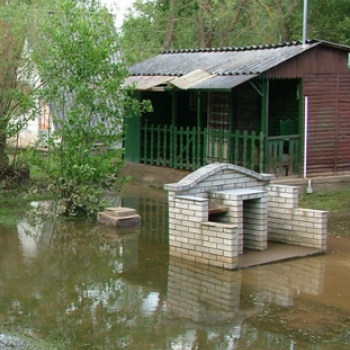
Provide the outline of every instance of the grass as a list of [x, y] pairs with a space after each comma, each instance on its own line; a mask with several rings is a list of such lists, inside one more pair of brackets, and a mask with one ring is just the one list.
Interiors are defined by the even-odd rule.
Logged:
[[328, 224], [328, 235], [334, 237], [350, 237], [350, 228], [349, 224], [350, 218], [350, 190], [344, 191], [337, 191], [337, 192], [306, 194], [301, 197], [299, 201], [299, 207], [320, 210], [324, 210], [329, 211]]
[[[5, 324], [7, 322], [0, 322], [0, 332], [3, 336], [7, 336], [13, 343], [5, 348], [13, 348], [14, 345], [17, 344], [18, 348], [24, 349], [24, 348], [28, 349], [45, 350], [62, 350], [66, 348], [61, 341], [47, 341], [38, 337], [28, 335], [23, 332], [19, 330], [16, 331], [10, 330], [12, 328]], [[0, 348], [3, 349], [3, 347]]]
[[7, 227], [12, 227], [16, 226], [19, 216], [23, 214], [30, 209], [30, 202], [49, 200], [53, 198], [51, 193], [43, 190], [47, 184], [47, 178], [36, 168], [32, 168], [30, 172], [30, 180], [12, 187], [11, 189], [4, 190], [0, 190], [0, 225]]
[[316, 193], [310, 194], [306, 194], [301, 197], [299, 201], [299, 207], [312, 209], [319, 210], [324, 210], [329, 211], [333, 213], [350, 211], [350, 189], [349, 191], [325, 192]]

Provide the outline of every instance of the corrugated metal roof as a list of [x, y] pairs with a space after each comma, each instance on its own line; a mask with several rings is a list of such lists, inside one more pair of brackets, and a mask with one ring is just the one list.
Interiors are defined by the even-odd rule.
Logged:
[[188, 89], [191, 90], [228, 90], [245, 82], [252, 79], [258, 75], [239, 75], [235, 76], [216, 76], [202, 82], [193, 85]]
[[317, 41], [304, 44], [298, 43], [290, 43], [287, 45], [267, 46], [244, 48], [193, 50], [187, 50], [171, 52], [166, 52], [130, 67], [129, 70], [131, 75], [168, 75], [183, 76], [197, 69], [200, 69], [212, 75], [230, 75], [259, 74], [280, 64], [287, 60], [300, 54], [322, 43]]
[[181, 89], [185, 90], [190, 88], [194, 85], [202, 83], [211, 78], [216, 77], [200, 69], [197, 69], [185, 75], [175, 79], [171, 81], [171, 84]]
[[[159, 76], [165, 76], [168, 80], [161, 81], [163, 83], [169, 82], [171, 77], [182, 77], [172, 81], [172, 83], [177, 82], [176, 86], [182, 89], [224, 89], [236, 86], [277, 66], [288, 60], [301, 54], [319, 45], [329, 46], [350, 52], [350, 47], [322, 41], [308, 41], [304, 44], [300, 42], [293, 42], [274, 45], [253, 46], [244, 48], [198, 49], [192, 50], [168, 51], [130, 67], [129, 71], [132, 76]], [[155, 77], [149, 77], [152, 81], [153, 86], [155, 86]], [[230, 79], [221, 79], [218, 77], [230, 77]], [[208, 79], [204, 79], [206, 77], [215, 76]]]
[[176, 78], [177, 77], [171, 76], [158, 75], [156, 76], [147, 76], [141, 75], [143, 76], [131, 76], [125, 79], [123, 86], [131, 86], [135, 84], [136, 89], [141, 90], [147, 90], [158, 85], [164, 84]]

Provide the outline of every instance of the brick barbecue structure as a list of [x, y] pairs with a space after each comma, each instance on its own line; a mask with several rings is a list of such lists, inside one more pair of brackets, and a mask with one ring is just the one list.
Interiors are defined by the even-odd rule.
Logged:
[[298, 208], [298, 200], [299, 190], [298, 186], [293, 186], [270, 184], [275, 175], [268, 174], [260, 174], [248, 169], [235, 165], [223, 163], [214, 163], [203, 167], [185, 177], [177, 183], [163, 185], [168, 192], [169, 208], [169, 225], [170, 255], [184, 259], [228, 269], [236, 269], [238, 265], [238, 256], [243, 254], [243, 248], [252, 249], [262, 251], [268, 249], [268, 241], [273, 241], [298, 246], [315, 248], [319, 252], [325, 252], [327, 244], [327, 233], [328, 211], [323, 211]]

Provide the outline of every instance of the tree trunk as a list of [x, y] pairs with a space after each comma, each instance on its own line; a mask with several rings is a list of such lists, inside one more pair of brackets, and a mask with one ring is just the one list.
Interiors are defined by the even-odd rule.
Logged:
[[6, 136], [6, 132], [4, 132], [3, 126], [1, 126], [0, 135], [0, 179], [3, 177], [8, 167], [9, 163], [9, 159], [5, 150], [6, 150], [6, 140], [7, 142]]
[[281, 36], [280, 41], [290, 41], [291, 37], [291, 32], [287, 22], [286, 23], [285, 16], [286, 16], [285, 14], [281, 3], [280, 0], [276, 0], [275, 2], [276, 4], [277, 10], [281, 19], [282, 25], [282, 32]]
[[233, 31], [240, 18], [241, 13], [244, 8], [248, 3], [249, 0], [241, 0], [238, 6], [230, 24], [230, 25], [224, 33], [221, 41], [220, 46], [230, 46], [227, 41], [229, 36]]
[[169, 17], [167, 25], [167, 28], [165, 36], [162, 47], [163, 47], [163, 50], [170, 50], [174, 35], [174, 26], [177, 19], [177, 17], [176, 19], [177, 13], [175, 5], [176, 5], [176, 0], [169, 0]]
[[203, 5], [200, 1], [198, 2], [200, 9], [199, 7], [198, 16], [199, 35], [200, 47], [203, 48], [211, 48], [214, 37], [214, 33], [213, 30], [209, 26], [206, 20], [206, 15], [205, 11], [209, 14], [207, 17], [211, 19], [212, 15], [210, 12], [210, 5], [205, 3]]

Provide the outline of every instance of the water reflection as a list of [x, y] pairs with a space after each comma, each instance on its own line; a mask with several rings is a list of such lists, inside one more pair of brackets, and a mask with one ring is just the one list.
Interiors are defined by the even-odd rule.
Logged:
[[[288, 262], [238, 271], [231, 272], [216, 268], [198, 265], [170, 257], [168, 283], [167, 304], [169, 312], [173, 319], [184, 318], [210, 326], [218, 327], [229, 323], [233, 330], [225, 330], [222, 339], [231, 337], [231, 341], [244, 337], [241, 326], [245, 319], [262, 312], [264, 308], [269, 307], [273, 304], [286, 307], [293, 306], [294, 299], [298, 294], [303, 293], [318, 295], [323, 292], [323, 283], [325, 268], [325, 259], [308, 259]], [[193, 334], [188, 337], [193, 338]]]
[[169, 311], [173, 317], [182, 317], [190, 319], [194, 321], [204, 321], [208, 323], [227, 322], [228, 319], [237, 318], [239, 312], [242, 271], [238, 271], [232, 272], [193, 264], [170, 257], [169, 264], [168, 287], [168, 294], [167, 303]]
[[288, 307], [293, 306], [295, 298], [301, 293], [314, 296], [317, 296], [323, 293], [325, 269], [325, 259], [319, 259], [301, 259], [278, 264], [267, 265], [263, 267], [259, 267], [252, 269], [247, 269], [244, 273], [244, 280], [242, 281], [246, 287], [254, 293], [255, 299], [259, 302], [266, 304], [274, 304], [279, 306]]
[[20, 221], [16, 230], [1, 229], [0, 258], [0, 317], [7, 326], [30, 330], [35, 336], [57, 340], [71, 349], [242, 349], [254, 348], [265, 349], [275, 346], [280, 349], [302, 344], [300, 340], [277, 329], [264, 330], [250, 326], [248, 321], [257, 315], [261, 316], [274, 305], [285, 308], [293, 307], [298, 298], [304, 295], [309, 297], [323, 294], [326, 259], [319, 257], [292, 261], [237, 271], [229, 271], [182, 261], [168, 256], [167, 204], [155, 201], [127, 198], [122, 205], [135, 208], [142, 217], [143, 224], [140, 228], [116, 229], [89, 222], [38, 222], [24, 219]]

